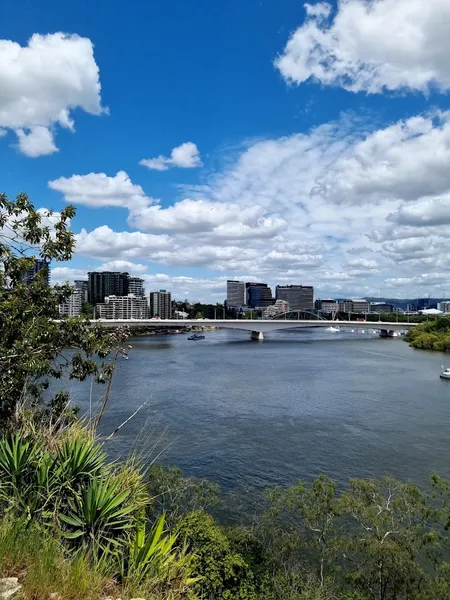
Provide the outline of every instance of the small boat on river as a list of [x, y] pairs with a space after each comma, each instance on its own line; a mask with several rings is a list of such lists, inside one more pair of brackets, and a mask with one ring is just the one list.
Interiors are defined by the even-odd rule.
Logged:
[[205, 339], [205, 337], [206, 336], [202, 335], [193, 334], [186, 339], [194, 341]]
[[442, 370], [440, 376], [440, 378], [445, 379], [449, 379], [450, 381], [450, 369], [449, 367], [445, 368], [442, 365]]
[[339, 332], [340, 332], [340, 328], [338, 327], [331, 326], [327, 328], [326, 327], [325, 331], [334, 333]]

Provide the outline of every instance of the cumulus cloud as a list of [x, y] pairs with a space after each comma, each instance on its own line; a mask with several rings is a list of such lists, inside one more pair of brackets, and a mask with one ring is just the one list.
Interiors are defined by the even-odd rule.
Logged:
[[8, 40], [0, 40], [0, 128], [4, 131], [8, 129], [13, 130], [18, 136], [18, 148], [28, 156], [35, 157], [56, 152], [57, 148], [54, 142], [54, 128], [58, 126], [74, 130], [74, 123], [71, 117], [72, 109], [79, 108], [90, 114], [98, 115], [105, 111], [101, 105], [99, 69], [94, 58], [92, 42], [87, 38], [58, 32], [53, 34], [44, 35], [34, 34], [23, 48], [19, 43]]
[[358, 259], [350, 260], [348, 263], [349, 266], [354, 267], [361, 268], [367, 270], [377, 269], [379, 265], [378, 264], [375, 260], [372, 260], [362, 258]]
[[371, 133], [361, 140], [352, 145], [320, 176], [314, 189], [314, 193], [340, 204], [365, 204], [390, 200], [415, 201], [424, 196], [439, 195], [450, 190], [450, 171], [448, 167], [450, 159], [450, 113], [445, 112], [426, 116], [417, 116]]
[[113, 260], [101, 264], [100, 266], [92, 270], [97, 271], [115, 271], [128, 272], [132, 274], [140, 274], [144, 273], [148, 270], [148, 266], [123, 260]]
[[153, 254], [162, 249], [167, 248], [171, 248], [173, 245], [169, 236], [161, 235], [156, 236], [139, 232], [116, 232], [105, 225], [88, 232], [84, 229], [75, 236], [77, 253], [101, 259], [113, 257], [118, 255], [122, 258], [132, 258], [140, 256], [152, 260]]
[[395, 212], [388, 215], [387, 220], [403, 226], [424, 227], [450, 225], [450, 193], [440, 197], [425, 197], [414, 203], [409, 204], [403, 203]]
[[244, 207], [236, 203], [216, 202], [210, 202], [203, 200], [185, 199], [166, 208], [156, 205], [132, 211], [127, 222], [132, 226], [147, 231], [156, 232], [160, 231], [176, 233], [208, 233], [217, 240], [246, 238], [273, 237], [282, 231], [287, 224], [282, 218], [266, 218], [264, 208], [260, 206]]
[[303, 24], [293, 33], [282, 53], [275, 61], [275, 65], [287, 82], [300, 84], [311, 78], [325, 85], [339, 86], [353, 92], [380, 93], [384, 90], [418, 90], [426, 93], [434, 86], [443, 90], [450, 89], [450, 66], [448, 60], [450, 41], [448, 34], [448, 23], [450, 19], [450, 3], [446, 0], [340, 0], [334, 15], [331, 3], [306, 4], [306, 18]]
[[195, 143], [190, 142], [186, 142], [172, 149], [170, 157], [159, 156], [152, 159], [142, 159], [139, 164], [153, 170], [163, 171], [167, 170], [171, 167], [189, 168], [193, 168], [202, 166], [199, 151]]
[[58, 150], [54, 142], [53, 133], [48, 128], [41, 126], [34, 126], [36, 127], [31, 127], [27, 133], [22, 129], [17, 130], [16, 132], [18, 139], [18, 147], [22, 153], [30, 157], [36, 157], [44, 155], [52, 154]]
[[87, 269], [79, 269], [67, 267], [51, 267], [51, 283], [56, 284], [68, 282], [72, 282], [78, 279], [87, 279]]
[[133, 184], [127, 173], [123, 171], [119, 171], [114, 177], [110, 177], [103, 173], [92, 173], [85, 175], [73, 175], [69, 178], [61, 177], [48, 183], [49, 187], [64, 194], [65, 200], [70, 203], [83, 205], [94, 208], [110, 206], [113, 207], [122, 207], [132, 209], [147, 205], [154, 200], [146, 196], [141, 186]]

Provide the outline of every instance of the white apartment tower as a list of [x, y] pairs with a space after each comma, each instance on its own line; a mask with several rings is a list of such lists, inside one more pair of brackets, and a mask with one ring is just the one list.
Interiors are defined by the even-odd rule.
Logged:
[[126, 296], [115, 296], [113, 295], [105, 297], [105, 302], [96, 305], [96, 313], [98, 318], [107, 319], [148, 319], [148, 307], [147, 300], [144, 298], [133, 294], [129, 294]]

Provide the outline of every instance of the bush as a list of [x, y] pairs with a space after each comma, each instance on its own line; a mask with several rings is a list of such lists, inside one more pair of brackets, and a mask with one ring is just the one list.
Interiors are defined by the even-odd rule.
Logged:
[[253, 573], [241, 555], [236, 553], [231, 550], [229, 541], [222, 528], [215, 523], [212, 517], [203, 511], [197, 511], [186, 515], [180, 522], [178, 530], [180, 538], [185, 540], [189, 551], [194, 554], [192, 566], [194, 575], [202, 578], [193, 587], [204, 600], [257, 600]]

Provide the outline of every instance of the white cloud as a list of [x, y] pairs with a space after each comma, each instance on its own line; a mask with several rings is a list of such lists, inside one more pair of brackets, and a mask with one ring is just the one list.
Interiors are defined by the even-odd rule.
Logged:
[[156, 205], [132, 211], [128, 220], [129, 225], [145, 231], [159, 232], [160, 231], [176, 233], [207, 233], [217, 241], [227, 239], [244, 239], [273, 237], [282, 231], [287, 224], [283, 219], [266, 217], [264, 208], [260, 206], [244, 207], [237, 203], [215, 202], [210, 201], [185, 199], [166, 208]]
[[379, 265], [378, 264], [375, 260], [371, 260], [362, 258], [358, 259], [356, 259], [348, 261], [348, 265], [352, 267], [362, 268], [366, 270], [370, 270], [377, 269]]
[[158, 156], [157, 158], [149, 159], [142, 159], [139, 164], [153, 170], [163, 171], [167, 170], [171, 167], [189, 168], [193, 168], [202, 166], [199, 151], [195, 143], [190, 142], [186, 142], [172, 149], [170, 157]]
[[450, 160], [450, 113], [446, 112], [428, 116], [417, 116], [404, 121], [400, 121], [388, 127], [374, 132], [347, 148], [318, 179], [314, 192], [336, 203], [343, 204], [362, 204], [367, 205], [372, 202], [392, 201], [397, 200], [414, 201], [424, 196], [440, 195], [450, 190], [450, 171], [448, 167]]
[[75, 125], [69, 113], [77, 107], [95, 116], [103, 112], [100, 95], [99, 70], [94, 58], [92, 42], [88, 38], [59, 33], [44, 35], [34, 34], [24, 47], [10, 40], [0, 40], [0, 128], [14, 130], [19, 137], [19, 149], [29, 156], [34, 157], [55, 152], [57, 148], [53, 140], [53, 131], [56, 125], [73, 130]]
[[88, 232], [84, 229], [75, 236], [77, 253], [96, 258], [109, 258], [118, 256], [122, 259], [138, 257], [144, 257], [151, 261], [154, 254], [163, 249], [172, 247], [173, 245], [169, 236], [161, 235], [157, 236], [138, 232], [116, 232], [105, 225]]
[[325, 85], [340, 86], [352, 92], [380, 93], [384, 90], [417, 90], [427, 93], [433, 85], [445, 91], [450, 88], [450, 65], [448, 59], [450, 44], [448, 33], [448, 24], [450, 20], [450, 3], [446, 0], [339, 0], [337, 10], [333, 17], [331, 4], [324, 2], [306, 6], [307, 15], [303, 24], [293, 33], [283, 52], [275, 61], [275, 65], [288, 82], [300, 84], [311, 78]]
[[50, 188], [63, 193], [66, 201], [75, 204], [79, 204], [94, 208], [107, 206], [116, 207], [122, 207], [132, 209], [150, 204], [153, 200], [146, 196], [141, 186], [133, 184], [126, 172], [120, 170], [114, 177], [110, 177], [103, 173], [92, 173], [85, 175], [73, 175], [68, 178], [62, 177], [48, 183]]
[[140, 274], [145, 273], [148, 269], [148, 265], [139, 264], [128, 261], [120, 260], [113, 260], [101, 264], [100, 266], [92, 270], [97, 271], [113, 271], [128, 272], [131, 274]]
[[53, 134], [48, 128], [41, 126], [36, 126], [31, 128], [27, 134], [22, 128], [16, 131], [18, 139], [18, 147], [22, 153], [30, 157], [35, 157], [52, 154], [58, 150], [54, 142]]
[[414, 227], [428, 227], [446, 225], [450, 225], [450, 193], [440, 197], [425, 197], [414, 203], [403, 203], [395, 212], [388, 215], [387, 219], [390, 221], [400, 225]]
[[51, 267], [51, 283], [56, 284], [68, 282], [73, 282], [74, 280], [81, 279], [79, 280], [87, 279], [87, 269], [79, 269], [67, 267]]

